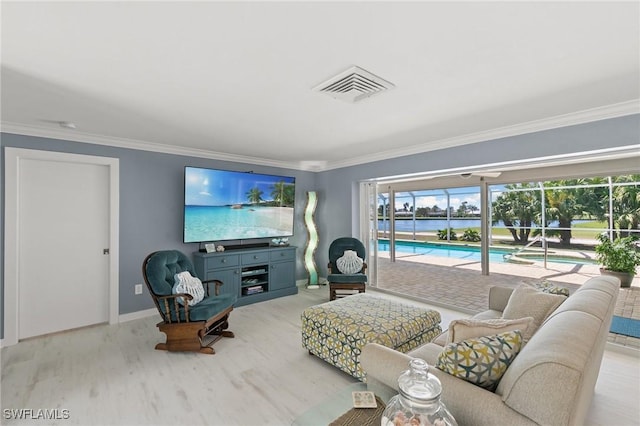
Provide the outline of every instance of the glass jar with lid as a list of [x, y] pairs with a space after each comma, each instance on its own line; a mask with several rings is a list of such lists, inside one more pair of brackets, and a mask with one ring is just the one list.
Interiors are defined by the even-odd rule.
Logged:
[[457, 426], [457, 422], [441, 401], [442, 385], [437, 377], [427, 371], [429, 367], [424, 360], [417, 358], [410, 361], [408, 370], [402, 373], [398, 380], [399, 394], [391, 398], [382, 415], [381, 426]]

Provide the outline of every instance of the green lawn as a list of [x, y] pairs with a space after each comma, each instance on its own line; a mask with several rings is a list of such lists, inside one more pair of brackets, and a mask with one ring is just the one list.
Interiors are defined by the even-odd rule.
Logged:
[[[593, 240], [595, 245], [595, 240], [598, 234], [607, 228], [608, 224], [604, 221], [597, 221], [593, 221], [576, 223], [572, 225], [572, 238], [584, 240]], [[492, 227], [491, 233], [493, 237], [503, 238], [507, 238], [512, 242], [511, 235], [508, 229], [504, 228]], [[421, 235], [416, 239], [427, 241], [438, 241], [436, 231], [434, 231]], [[469, 227], [468, 228], [455, 228], [453, 229], [459, 240], [467, 229], [471, 229], [480, 232], [480, 227]], [[534, 237], [530, 236], [530, 242]]]

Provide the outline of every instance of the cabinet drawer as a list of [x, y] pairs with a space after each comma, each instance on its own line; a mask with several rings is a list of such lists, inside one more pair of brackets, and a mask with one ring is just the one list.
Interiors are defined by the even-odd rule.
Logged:
[[243, 254], [242, 257], [242, 265], [249, 265], [254, 264], [269, 263], [269, 252], [259, 252]]
[[230, 267], [239, 265], [239, 255], [223, 255], [219, 256], [211, 257], [206, 259], [206, 270], [214, 269], [215, 268]]
[[270, 254], [270, 260], [272, 261], [276, 261], [293, 260], [295, 257], [295, 250], [289, 249], [284, 249], [280, 250], [272, 250]]

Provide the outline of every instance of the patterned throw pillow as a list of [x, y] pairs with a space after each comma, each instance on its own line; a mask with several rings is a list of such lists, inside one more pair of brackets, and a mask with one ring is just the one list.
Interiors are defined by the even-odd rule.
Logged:
[[[193, 277], [188, 270], [174, 275], [175, 283], [172, 289], [172, 294], [178, 294], [182, 293], [190, 295], [194, 297], [188, 301], [188, 305], [191, 306], [195, 305], [203, 300], [205, 293], [203, 285], [199, 278]], [[177, 297], [177, 302], [184, 306], [184, 297]]]
[[541, 282], [532, 284], [543, 292], [551, 294], [561, 295], [569, 298], [570, 293], [569, 289], [565, 287], [557, 285], [545, 280]]
[[440, 354], [436, 364], [437, 368], [449, 374], [491, 391], [494, 391], [503, 375], [522, 347], [522, 335], [519, 329], [495, 335], [469, 339], [456, 343], [449, 343]]
[[472, 338], [498, 334], [510, 331], [519, 330], [525, 336], [528, 329], [533, 326], [534, 320], [532, 316], [523, 318], [510, 320], [500, 318], [496, 319], [490, 319], [480, 320], [471, 318], [454, 320], [450, 322], [448, 332], [448, 338], [446, 343], [453, 343], [458, 342]]

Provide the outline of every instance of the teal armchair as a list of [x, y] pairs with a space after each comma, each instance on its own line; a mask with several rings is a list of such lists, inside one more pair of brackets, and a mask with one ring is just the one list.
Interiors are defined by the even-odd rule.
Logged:
[[184, 293], [172, 294], [176, 274], [187, 271], [194, 277], [197, 277], [191, 260], [180, 251], [172, 250], [153, 252], [145, 258], [142, 267], [143, 276], [148, 289], [162, 318], [161, 322], [157, 324], [160, 331], [166, 334], [166, 342], [157, 344], [155, 348], [159, 350], [178, 351], [194, 351], [209, 354], [215, 354], [212, 344], [222, 337], [235, 337], [231, 331], [227, 331], [229, 315], [237, 298], [227, 294], [219, 295], [219, 287], [224, 284], [218, 280], [203, 281], [204, 297], [200, 302], [192, 306], [186, 303], [194, 298], [191, 294]]
[[[333, 241], [329, 246], [328, 281], [330, 289], [330, 300], [334, 300], [338, 297], [345, 295], [342, 291], [345, 290], [350, 294], [357, 290], [360, 293], [364, 293], [367, 280], [366, 270], [367, 266], [364, 260], [366, 257], [366, 251], [362, 242], [356, 238], [348, 237], [342, 237]], [[336, 263], [344, 254], [348, 249], [356, 252], [358, 257], [363, 260], [362, 266], [360, 270], [354, 273], [345, 274], [341, 272]]]

